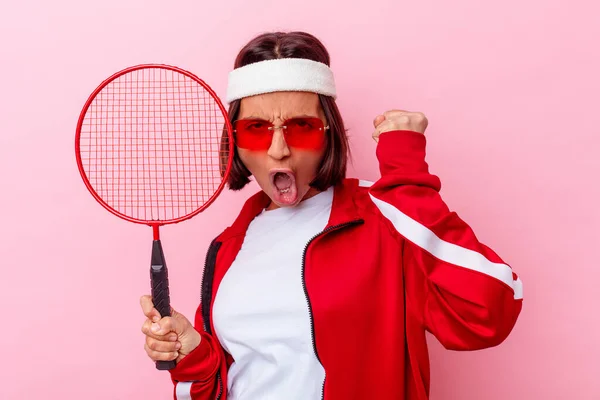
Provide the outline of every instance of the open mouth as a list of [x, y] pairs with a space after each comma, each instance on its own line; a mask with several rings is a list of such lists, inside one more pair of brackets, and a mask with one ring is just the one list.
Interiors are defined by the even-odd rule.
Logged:
[[294, 173], [290, 170], [277, 169], [270, 172], [270, 177], [272, 185], [272, 199], [281, 206], [292, 205], [296, 202], [297, 190], [296, 182]]
[[273, 175], [273, 183], [278, 190], [282, 193], [288, 193], [291, 191], [291, 187], [293, 183], [293, 178], [290, 173], [278, 172]]

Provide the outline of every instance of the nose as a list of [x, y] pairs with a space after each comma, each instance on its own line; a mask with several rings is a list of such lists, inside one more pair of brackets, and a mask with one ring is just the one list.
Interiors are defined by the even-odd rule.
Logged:
[[278, 127], [273, 129], [272, 141], [271, 145], [268, 151], [268, 155], [273, 158], [279, 160], [283, 159], [290, 156], [290, 150], [285, 140], [282, 128]]

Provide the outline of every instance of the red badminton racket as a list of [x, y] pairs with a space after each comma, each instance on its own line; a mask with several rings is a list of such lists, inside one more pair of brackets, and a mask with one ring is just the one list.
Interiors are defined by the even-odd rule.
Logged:
[[[224, 152], [232, 142], [232, 128], [225, 109], [213, 90], [198, 77], [182, 69], [165, 65], [140, 65], [125, 69], [109, 77], [96, 88], [83, 107], [77, 124], [75, 145], [77, 164], [84, 183], [96, 200], [111, 213], [127, 221], [152, 226], [153, 238], [150, 273], [152, 297], [155, 307], [163, 317], [171, 315], [167, 267], [159, 235], [159, 226], [184, 221], [202, 212], [214, 201], [224, 187], [232, 162], [232, 152]], [[157, 361], [157, 369], [166, 370], [174, 368], [175, 361]]]

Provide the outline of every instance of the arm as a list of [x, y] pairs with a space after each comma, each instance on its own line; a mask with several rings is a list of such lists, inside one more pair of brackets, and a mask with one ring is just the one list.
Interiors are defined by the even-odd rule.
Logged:
[[377, 152], [382, 178], [370, 188], [371, 198], [396, 231], [407, 240], [403, 255], [404, 269], [419, 268], [426, 280], [426, 296], [420, 295], [421, 301], [425, 301], [423, 320], [425, 326], [447, 349], [466, 350], [481, 349], [499, 344], [508, 336], [516, 321], [522, 307], [522, 283], [509, 266], [492, 250], [480, 242], [470, 227], [454, 212], [450, 211], [439, 195], [440, 181], [436, 176], [430, 174], [425, 159], [425, 136], [417, 131], [397, 129], [383, 133], [379, 136]]

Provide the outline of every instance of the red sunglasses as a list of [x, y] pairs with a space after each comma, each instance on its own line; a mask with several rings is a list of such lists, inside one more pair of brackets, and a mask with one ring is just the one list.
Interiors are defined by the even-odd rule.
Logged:
[[317, 150], [322, 148], [324, 141], [324, 133], [330, 126], [324, 126], [322, 119], [315, 117], [296, 117], [284, 121], [282, 126], [274, 126], [271, 122], [260, 119], [247, 119], [237, 120], [233, 122], [233, 131], [235, 134], [235, 140], [238, 147], [250, 150], [269, 150], [272, 140], [272, 135], [275, 129], [282, 128], [285, 140], [288, 146], [302, 149]]

